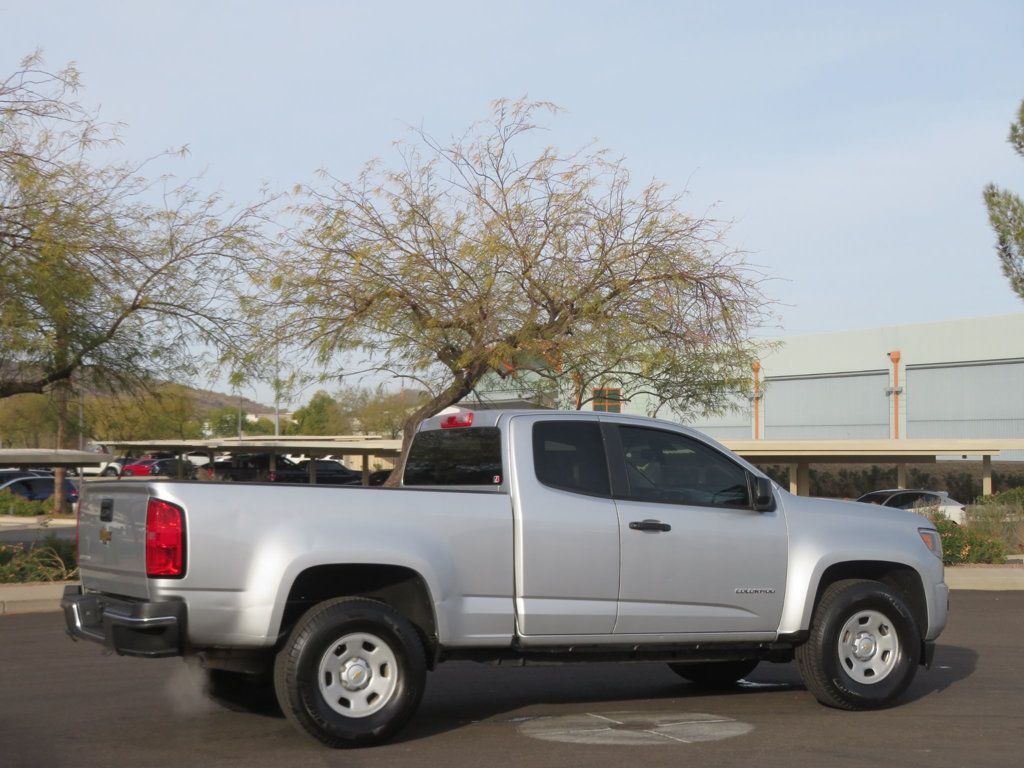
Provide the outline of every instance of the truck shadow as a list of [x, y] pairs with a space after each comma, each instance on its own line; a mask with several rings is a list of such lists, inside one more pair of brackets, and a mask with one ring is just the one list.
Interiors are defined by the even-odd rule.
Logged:
[[[697, 703], [711, 699], [766, 698], [765, 705], [780, 696], [791, 702], [795, 696], [805, 703], [810, 712], [835, 711], [822, 708], [806, 691], [795, 663], [777, 664], [763, 663], [752, 674], [732, 688], [717, 690], [701, 688], [678, 677], [663, 664], [651, 663], [625, 664], [582, 664], [557, 667], [489, 668], [469, 663], [454, 662], [440, 667], [428, 677], [427, 691], [418, 713], [393, 741], [398, 742], [413, 741], [454, 730], [520, 710], [556, 705], [583, 704], [590, 708], [602, 708], [609, 703], [624, 709], [634, 703], [647, 710], [652, 702], [663, 702], [669, 708], [706, 710], [708, 706]], [[937, 648], [933, 666], [930, 670], [920, 669], [911, 687], [897, 705], [907, 704], [941, 692], [970, 676], [975, 671], [978, 654], [967, 648], [943, 645]], [[736, 708], [745, 713], [751, 709], [747, 703]]]
[[[676, 676], [662, 663], [615, 664], [605, 663], [520, 667], [495, 667], [467, 662], [449, 662], [429, 674], [423, 702], [413, 720], [395, 737], [394, 742], [416, 741], [524, 709], [557, 705], [584, 705], [588, 708], [601, 708], [609, 704], [628, 708], [631, 702], [647, 707], [654, 701], [691, 709], [701, 700], [799, 695], [811, 712], [820, 707], [806, 691], [795, 664], [763, 664], [735, 687], [719, 690], [703, 689]], [[931, 670], [920, 669], [908, 693], [899, 701], [902, 705], [942, 692], [974, 673], [979, 655], [970, 649], [957, 646], [939, 645]], [[244, 686], [214, 685], [206, 687], [206, 696], [229, 710], [273, 718], [284, 718], [270, 690]]]

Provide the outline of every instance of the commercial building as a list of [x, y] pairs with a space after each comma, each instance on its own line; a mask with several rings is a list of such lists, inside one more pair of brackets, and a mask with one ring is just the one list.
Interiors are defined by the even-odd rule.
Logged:
[[[723, 415], [696, 419], [690, 424], [719, 439], [803, 440], [960, 439], [1024, 439], [1024, 312], [1009, 315], [787, 337], [781, 340], [761, 358], [756, 383], [749, 392], [735, 394], [731, 410]], [[1002, 451], [997, 459], [1024, 459], [1024, 451]], [[629, 411], [643, 404], [630, 404]]]

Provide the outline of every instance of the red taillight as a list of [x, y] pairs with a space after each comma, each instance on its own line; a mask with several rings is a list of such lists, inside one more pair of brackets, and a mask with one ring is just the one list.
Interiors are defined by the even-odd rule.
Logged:
[[146, 537], [146, 563], [147, 575], [151, 577], [174, 578], [184, 576], [184, 529], [183, 510], [176, 505], [157, 499], [150, 499], [147, 508]]
[[442, 429], [471, 427], [474, 415], [473, 412], [464, 412], [446, 415], [439, 424]]

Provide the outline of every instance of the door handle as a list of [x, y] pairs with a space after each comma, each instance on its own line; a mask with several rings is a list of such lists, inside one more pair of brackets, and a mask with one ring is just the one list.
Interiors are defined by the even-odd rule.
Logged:
[[658, 520], [650, 519], [646, 519], [642, 521], [633, 521], [629, 523], [629, 528], [633, 530], [663, 532], [667, 532], [671, 530], [671, 525], [662, 522]]

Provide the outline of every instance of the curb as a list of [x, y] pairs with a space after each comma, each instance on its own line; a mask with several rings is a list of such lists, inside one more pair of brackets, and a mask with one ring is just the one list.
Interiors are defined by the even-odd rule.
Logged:
[[59, 611], [64, 589], [68, 584], [75, 584], [79, 582], [53, 582], [49, 583], [1, 585], [0, 590], [0, 615], [47, 612]]
[[[0, 615], [59, 611], [65, 585], [80, 583], [76, 581], [33, 584], [0, 585]], [[945, 570], [945, 581], [951, 590], [976, 590], [993, 591], [1024, 590], [1024, 568], [1018, 566], [968, 567], [947, 566]]]
[[75, 526], [77, 522], [74, 517], [53, 517], [49, 515], [33, 516], [24, 516], [0, 515], [0, 528], [8, 527], [12, 528], [31, 529], [39, 529], [65, 527], [70, 527]]

